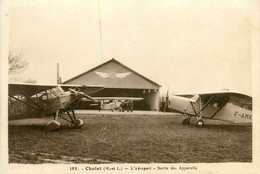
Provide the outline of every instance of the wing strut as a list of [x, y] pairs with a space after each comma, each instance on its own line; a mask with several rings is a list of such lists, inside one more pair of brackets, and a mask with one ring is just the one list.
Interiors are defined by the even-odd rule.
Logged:
[[219, 108], [210, 118], [212, 119], [224, 106], [228, 103], [229, 99], [229, 97], [227, 97], [227, 99], [225, 101]]
[[198, 114], [199, 114], [207, 107], [209, 103], [215, 96], [212, 96], [206, 103], [199, 112]]
[[31, 107], [38, 110], [42, 111], [46, 113], [46, 111], [41, 108], [39, 108], [22, 100], [13, 96], [9, 96], [11, 95], [8, 96], [18, 101]]
[[[206, 103], [202, 108], [201, 107], [201, 96], [200, 99], [200, 107], [201, 109], [200, 109], [197, 113], [195, 106], [194, 107], [193, 102], [190, 102], [191, 105], [197, 119], [197, 126], [203, 126], [204, 124], [203, 120], [202, 122], [202, 117], [200, 113], [207, 107], [209, 103], [215, 96], [212, 96]], [[191, 117], [192, 119], [192, 115], [189, 115], [189, 113], [187, 118], [183, 120], [183, 125], [188, 125], [190, 122]], [[225, 104], [218, 110], [219, 111]]]
[[40, 110], [43, 110], [46, 114], [46, 111], [42, 109], [43, 108], [33, 100], [31, 98], [27, 93], [25, 89], [23, 89], [19, 88], [19, 89], [25, 96], [25, 97], [35, 104], [38, 108], [41, 108]]

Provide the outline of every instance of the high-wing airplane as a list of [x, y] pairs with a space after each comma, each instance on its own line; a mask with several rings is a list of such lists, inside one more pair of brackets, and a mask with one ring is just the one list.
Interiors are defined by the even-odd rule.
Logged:
[[94, 99], [96, 103], [91, 105], [97, 105], [99, 110], [111, 110], [113, 112], [115, 110], [123, 111], [125, 110], [124, 105], [125, 105], [130, 101], [140, 101], [144, 99], [145, 98], [131, 97], [93, 97], [93, 101]]
[[[47, 130], [54, 130], [60, 127], [60, 123], [58, 121], [59, 117], [67, 121], [76, 128], [80, 128], [83, 124], [83, 122], [81, 119], [77, 119], [75, 115], [74, 109], [81, 100], [82, 98], [86, 98], [90, 100], [94, 100], [87, 94], [90, 94], [96, 92], [104, 88], [100, 86], [82, 85], [41, 85], [37, 84], [15, 83], [9, 83], [8, 88], [9, 88], [8, 95], [9, 97], [8, 102], [8, 119], [10, 120], [32, 118], [49, 116], [53, 115], [54, 119], [47, 124]], [[67, 113], [68, 118], [66, 118], [64, 113]]]
[[252, 97], [247, 95], [235, 92], [223, 91], [224, 92], [207, 93], [203, 93], [194, 95], [188, 94], [182, 94], [170, 96], [167, 96], [167, 105], [169, 110], [175, 111], [188, 115], [183, 121], [183, 125], [190, 125], [190, 120], [194, 115], [197, 119], [196, 125], [200, 127], [204, 126], [204, 121], [201, 119], [203, 118], [220, 120], [229, 121], [237, 123], [252, 123]]

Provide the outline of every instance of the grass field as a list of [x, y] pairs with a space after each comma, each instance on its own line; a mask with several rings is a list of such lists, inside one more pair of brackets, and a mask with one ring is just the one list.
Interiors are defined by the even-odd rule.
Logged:
[[46, 119], [38, 125], [9, 125], [9, 163], [93, 163], [97, 164], [102, 163], [192, 163], [239, 162], [252, 162], [252, 126], [229, 125], [225, 123], [217, 121], [205, 120], [206, 126], [202, 128], [197, 128], [193, 122], [188, 126], [181, 125], [184, 116], [168, 115], [107, 115], [78, 115], [84, 122], [82, 129], [72, 129], [65, 126], [66, 122], [62, 122], [63, 125], [59, 131], [49, 132], [45, 131], [45, 124], [50, 120]]

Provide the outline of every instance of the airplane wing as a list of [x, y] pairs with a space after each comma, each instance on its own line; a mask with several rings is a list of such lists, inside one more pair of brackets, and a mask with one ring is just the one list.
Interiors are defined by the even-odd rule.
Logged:
[[34, 95], [43, 91], [53, 88], [54, 88], [58, 85], [41, 85], [37, 84], [23, 83], [9, 83], [8, 86], [8, 94], [12, 96], [24, 95], [23, 91], [26, 90], [27, 94], [30, 96]]
[[75, 85], [61, 84], [60, 86], [66, 91], [70, 88], [80, 88], [80, 91], [83, 92], [88, 95], [99, 91], [104, 89], [104, 87], [99, 85]]
[[194, 95], [196, 94], [175, 94], [175, 96], [184, 97], [191, 101], [196, 98], [197, 101], [199, 99], [195, 96], [199, 96], [202, 100], [209, 100], [211, 98], [215, 98], [215, 100], [221, 101], [228, 101], [229, 98], [232, 98], [232, 103], [239, 104], [237, 105], [244, 104], [252, 104], [252, 96], [247, 95], [239, 92], [227, 91], [222, 91], [218, 92], [215, 92], [201, 93]]
[[[8, 86], [9, 91], [8, 94], [12, 96], [24, 95], [24, 91], [30, 96], [32, 96], [43, 91], [45, 91], [49, 89], [54, 88], [58, 86], [57, 84], [39, 84], [21, 83], [9, 83]], [[83, 92], [86, 94], [90, 94], [98, 91], [103, 89], [103, 87], [102, 86], [82, 85], [66, 85], [60, 84], [59, 87], [60, 85], [63, 89], [67, 90], [70, 88], [80, 88], [82, 92]]]
[[145, 98], [131, 97], [93, 97], [94, 100], [126, 100], [139, 101], [144, 99]]
[[[221, 91], [219, 92], [209, 92], [197, 93], [197, 95], [199, 95], [201, 97], [209, 96], [214, 95], [222, 96], [225, 95], [235, 95], [243, 97], [241, 96], [243, 96], [247, 98], [252, 98], [252, 96], [245, 94], [239, 93], [241, 92], [225, 91]], [[173, 95], [186, 97], [190, 98], [194, 96], [196, 94], [186, 93], [177, 93]]]

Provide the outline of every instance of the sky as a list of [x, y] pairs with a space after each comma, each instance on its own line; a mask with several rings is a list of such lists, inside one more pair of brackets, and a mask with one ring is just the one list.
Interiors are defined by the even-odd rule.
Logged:
[[[225, 89], [236, 91], [251, 95], [252, 89], [251, 29], [252, 23], [250, 16], [250, 0], [244, 0], [167, 0], [163, 1], [157, 0], [100, 0], [100, 15], [102, 30], [102, 49], [103, 63], [114, 58], [125, 65], [161, 85], [161, 93], [167, 91], [180, 93], [184, 92], [194, 93], [199, 92], [218, 91]], [[12, 54], [22, 53], [29, 64], [27, 70], [12, 79], [34, 79], [39, 83], [56, 83], [56, 69], [58, 61], [60, 66], [60, 74], [63, 82], [102, 63], [100, 41], [98, 0], [65, 0], [61, 1], [55, 0], [11, 0], [9, 6], [9, 49]]]

